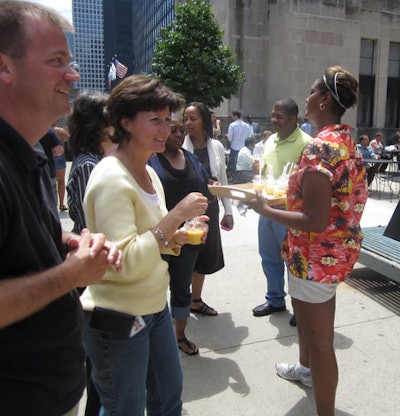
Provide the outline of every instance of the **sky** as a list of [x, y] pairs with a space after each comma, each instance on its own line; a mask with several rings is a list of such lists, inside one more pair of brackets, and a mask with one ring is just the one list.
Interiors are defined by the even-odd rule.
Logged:
[[59, 12], [72, 24], [72, 0], [27, 0], [30, 1], [34, 1], [43, 5], [51, 7]]

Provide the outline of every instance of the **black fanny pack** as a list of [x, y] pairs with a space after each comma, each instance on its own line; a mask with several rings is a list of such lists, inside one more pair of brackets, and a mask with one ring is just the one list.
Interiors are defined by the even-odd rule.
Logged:
[[135, 319], [134, 315], [124, 313], [112, 310], [99, 307], [95, 307], [90, 321], [90, 327], [97, 330], [106, 332], [115, 335], [120, 336], [126, 338], [130, 338]]

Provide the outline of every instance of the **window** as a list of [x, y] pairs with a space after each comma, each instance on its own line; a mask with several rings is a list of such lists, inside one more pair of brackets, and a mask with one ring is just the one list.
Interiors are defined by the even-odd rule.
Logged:
[[398, 128], [400, 124], [400, 98], [399, 94], [400, 88], [400, 43], [391, 42], [389, 49], [388, 76], [385, 122], [385, 127], [392, 128]]
[[359, 84], [359, 101], [357, 115], [357, 125], [360, 127], [373, 127], [374, 96], [375, 84], [375, 57], [376, 41], [369, 39], [361, 39], [360, 63]]

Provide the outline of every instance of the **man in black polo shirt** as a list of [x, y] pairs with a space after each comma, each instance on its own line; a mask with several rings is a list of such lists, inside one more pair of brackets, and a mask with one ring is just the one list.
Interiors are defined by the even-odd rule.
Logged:
[[[84, 358], [81, 337], [81, 308], [75, 287], [93, 284], [100, 280], [108, 264], [120, 268], [121, 253], [116, 246], [106, 241], [104, 235], [90, 233], [87, 229], [78, 237], [62, 231], [54, 198], [50, 176], [46, 167], [47, 157], [32, 149], [56, 119], [69, 112], [68, 96], [73, 82], [79, 80], [79, 75], [69, 65], [70, 53], [63, 29], [71, 29], [68, 23], [56, 13], [34, 3], [18, 1], [3, 1], [0, 8], [0, 415], [23, 415], [58, 416], [75, 413], [85, 385]], [[71, 252], [66, 256], [67, 249]]]

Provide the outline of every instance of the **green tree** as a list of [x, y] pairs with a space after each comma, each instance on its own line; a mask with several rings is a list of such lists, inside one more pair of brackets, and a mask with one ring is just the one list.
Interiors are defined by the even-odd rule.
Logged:
[[152, 76], [162, 78], [169, 87], [183, 95], [187, 102], [194, 101], [200, 101], [212, 108], [219, 106], [224, 98], [229, 99], [231, 95], [236, 93], [245, 80], [245, 76], [238, 65], [236, 65], [231, 48], [223, 45], [223, 33], [213, 14], [210, 4], [208, 0], [189, 0], [184, 4], [177, 6], [174, 21], [169, 25], [161, 30], [161, 35], [156, 44], [155, 55], [152, 61]]

